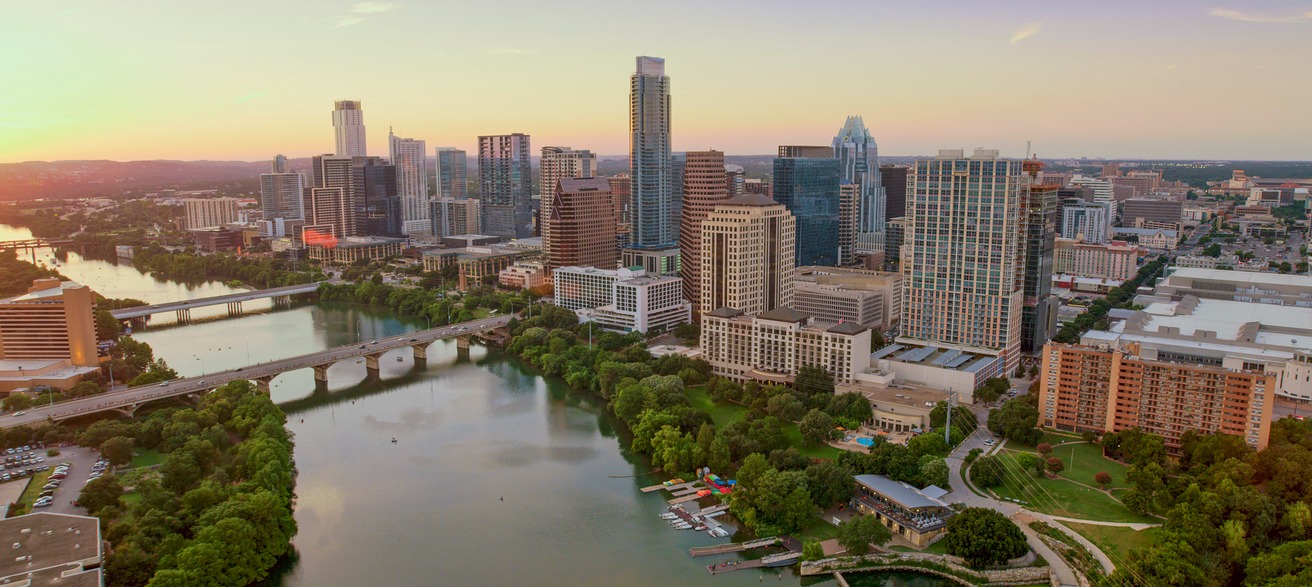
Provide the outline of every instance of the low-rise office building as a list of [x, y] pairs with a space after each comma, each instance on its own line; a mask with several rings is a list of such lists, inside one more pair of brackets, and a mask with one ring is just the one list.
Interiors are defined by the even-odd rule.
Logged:
[[398, 239], [379, 237], [345, 237], [331, 244], [311, 244], [307, 246], [308, 258], [334, 264], [348, 264], [361, 260], [374, 261], [401, 255], [406, 241], [402, 239]]
[[850, 505], [861, 514], [874, 516], [894, 533], [919, 548], [926, 547], [946, 531], [946, 522], [955, 512], [949, 505], [939, 499], [948, 492], [943, 489], [932, 486], [921, 490], [903, 482], [893, 480], [883, 475], [857, 475], [854, 479], [856, 486]]
[[1054, 246], [1054, 260], [1053, 271], [1057, 274], [1068, 274], [1078, 276], [1122, 280], [1131, 279], [1138, 272], [1138, 261], [1142, 253], [1141, 249], [1122, 241], [1114, 241], [1104, 244], [1083, 243], [1072, 239], [1056, 238]]
[[1227, 270], [1178, 267], [1155, 285], [1155, 294], [1178, 300], [1189, 294], [1199, 298], [1306, 307], [1312, 307], [1312, 276], [1305, 275], [1247, 272]]
[[1133, 238], [1141, 246], [1153, 249], [1175, 250], [1179, 240], [1178, 231], [1161, 228], [1146, 228], [1116, 227], [1113, 232], [1117, 238]]
[[882, 329], [890, 329], [899, 323], [901, 316], [901, 307], [903, 288], [903, 279], [899, 273], [855, 268], [819, 266], [804, 266], [798, 268], [795, 288], [809, 283], [825, 286], [837, 286], [853, 291], [877, 292], [881, 300], [879, 312]]
[[809, 315], [819, 320], [829, 322], [854, 322], [866, 327], [882, 329], [885, 327], [882, 311], [884, 305], [883, 292], [853, 289], [840, 285], [822, 285], [817, 283], [799, 282], [794, 285], [794, 296], [793, 309]]
[[871, 330], [855, 323], [832, 324], [814, 321], [806, 314], [787, 308], [777, 308], [751, 317], [731, 308], [720, 308], [703, 314], [701, 321], [701, 343], [704, 359], [711, 363], [713, 374], [738, 381], [755, 380], [770, 383], [791, 384], [799, 368], [808, 365], [817, 365], [830, 372], [838, 384], [853, 383], [857, 373], [867, 370], [871, 343]]
[[691, 321], [692, 305], [683, 298], [682, 279], [674, 276], [651, 276], [644, 275], [613, 281], [611, 287], [611, 302], [594, 308], [579, 309], [575, 312], [585, 321], [592, 321], [607, 329], [623, 332], [646, 332], [653, 330], [665, 331]]
[[500, 286], [509, 289], [526, 289], [543, 286], [547, 282], [544, 264], [539, 261], [520, 261], [502, 270], [499, 274], [498, 281]]

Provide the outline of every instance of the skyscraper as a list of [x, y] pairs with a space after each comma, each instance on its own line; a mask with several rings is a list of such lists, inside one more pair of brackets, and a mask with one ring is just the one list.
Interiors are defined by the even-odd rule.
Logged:
[[[570, 147], [552, 146], [544, 146], [541, 151], [539, 184], [541, 196], [539, 228], [545, 244], [550, 235], [552, 218], [551, 207], [556, 198], [552, 197], [556, 192], [557, 182], [562, 179], [585, 178], [592, 178], [595, 173], [596, 162], [595, 155], [586, 150], [574, 150]], [[609, 199], [609, 182], [606, 192]]]
[[905, 283], [900, 342], [928, 345], [1002, 357], [1009, 373], [1018, 364], [1021, 336], [1022, 281], [1024, 257], [1024, 230], [1021, 208], [1027, 183], [1021, 161], [998, 158], [997, 151], [977, 149], [972, 158], [964, 158], [961, 150], [942, 150], [937, 159], [916, 161], [912, 197], [908, 202], [906, 235], [901, 257]]
[[526, 238], [532, 236], [530, 139], [529, 135], [516, 133], [507, 135], [488, 135], [479, 137], [478, 169], [479, 177], [479, 196], [483, 218], [483, 227], [486, 234], [508, 238]]
[[[905, 216], [908, 193], [908, 179], [910, 168], [902, 165], [882, 165], [879, 167], [880, 173], [880, 180], [885, 192], [885, 222], [891, 219]], [[886, 254], [890, 252], [886, 246]]]
[[626, 264], [642, 264], [655, 273], [667, 273], [676, 269], [678, 252], [672, 252], [677, 246], [677, 211], [671, 155], [671, 113], [670, 80], [665, 74], [664, 59], [640, 56], [636, 59], [636, 70], [630, 79], [629, 129], [630, 133], [630, 173], [632, 184], [632, 228], [630, 236], [630, 251], [626, 252]]
[[1055, 332], [1059, 300], [1051, 292], [1051, 285], [1054, 269], [1058, 206], [1057, 190], [1061, 187], [1055, 184], [1045, 184], [1040, 180], [1043, 163], [1034, 158], [1023, 161], [1023, 169], [1029, 177], [1029, 184], [1023, 200], [1022, 218], [1025, 232], [1025, 252], [1022, 319], [1022, 351], [1035, 352], [1041, 349]]
[[858, 186], [858, 198], [857, 253], [874, 253], [883, 252], [884, 223], [886, 218], [886, 198], [879, 171], [877, 143], [865, 126], [860, 116], [849, 116], [833, 141], [833, 156], [841, 162], [841, 176], [843, 180], [851, 182]]
[[304, 187], [304, 176], [299, 173], [289, 173], [286, 158], [282, 155], [277, 155], [272, 162], [272, 173], [260, 174], [261, 194], [260, 202], [264, 221], [279, 218], [286, 220], [299, 220], [303, 218], [303, 209], [302, 200]]
[[[821, 146], [781, 146], [773, 166], [774, 200], [787, 207], [796, 219], [796, 265], [803, 266], [815, 265], [836, 266], [840, 264], [840, 257], [850, 259], [854, 251], [840, 251], [840, 185], [842, 160], [834, 158], [832, 148]], [[854, 216], [847, 224], [858, 224]]]
[[679, 234], [679, 250], [688, 252], [682, 256], [680, 270], [684, 298], [692, 302], [694, 313], [701, 312], [700, 301], [700, 255], [691, 253], [701, 250], [701, 225], [717, 204], [729, 199], [723, 151], [687, 152], [685, 170], [683, 176], [683, 192], [684, 196]]
[[437, 198], [463, 199], [467, 198], [467, 155], [464, 150], [447, 147], [437, 147], [436, 152], [436, 166]]
[[792, 305], [795, 274], [794, 256], [795, 220], [786, 207], [760, 195], [748, 194], [728, 199], [718, 204], [702, 223], [700, 272], [701, 276], [701, 307], [704, 314], [726, 307], [752, 315]]
[[378, 157], [358, 157], [352, 159], [350, 192], [352, 201], [356, 209], [358, 234], [397, 237], [405, 235], [403, 203], [399, 193], [398, 181], [400, 176], [397, 167]]
[[431, 229], [429, 218], [430, 208], [429, 204], [425, 141], [409, 138], [396, 137], [389, 128], [389, 148], [391, 164], [395, 166], [397, 187], [401, 202], [401, 229], [403, 234], [422, 233]]
[[847, 266], [855, 263], [855, 254], [857, 227], [857, 220], [859, 205], [859, 186], [849, 182], [842, 182], [839, 188], [837, 243], [838, 265]]
[[628, 246], [632, 223], [630, 218], [632, 205], [631, 194], [631, 179], [628, 173], [621, 173], [608, 178], [610, 185], [612, 201], [615, 208], [619, 246], [624, 247]]
[[[555, 187], [552, 193], [544, 198], [544, 220], [548, 218], [546, 210], [550, 211], [549, 223], [551, 230], [544, 235], [544, 244], [549, 272], [564, 266], [591, 267], [610, 270], [617, 267], [618, 253], [614, 214], [609, 182], [604, 178], [561, 178], [554, 182]], [[546, 203], [547, 198], [552, 201], [549, 207]]]
[[332, 118], [335, 133], [336, 147], [335, 155], [347, 157], [366, 156], [367, 152], [362, 110], [360, 101], [341, 100], [335, 102], [335, 107]]

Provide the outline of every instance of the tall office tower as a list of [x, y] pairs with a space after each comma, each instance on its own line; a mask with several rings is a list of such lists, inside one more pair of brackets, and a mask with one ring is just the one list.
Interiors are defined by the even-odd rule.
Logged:
[[[86, 367], [98, 366], [95, 295], [90, 288], [71, 281], [62, 281], [57, 278], [42, 278], [34, 281], [27, 293], [0, 300], [0, 359], [14, 363], [17, 371], [23, 371], [22, 365], [26, 365], [30, 376], [50, 371], [49, 366], [43, 360], [69, 360], [73, 366]], [[59, 375], [54, 379], [62, 379], [67, 375]], [[6, 370], [16, 370], [13, 365]]]
[[350, 189], [351, 199], [356, 210], [357, 234], [397, 237], [407, 234], [404, 224], [404, 203], [398, 185], [400, 174], [397, 167], [378, 157], [353, 158]]
[[479, 176], [479, 196], [483, 218], [482, 225], [486, 234], [506, 238], [526, 238], [532, 236], [531, 187], [530, 136], [520, 133], [505, 135], [479, 136], [478, 172]]
[[[780, 146], [773, 164], [774, 200], [787, 207], [796, 220], [796, 266], [814, 265], [837, 266], [844, 255], [850, 258], [854, 251], [840, 251], [840, 190], [842, 162], [834, 157], [832, 148], [821, 146]], [[858, 220], [854, 217], [848, 221], [856, 226]]]
[[852, 265], [855, 261], [855, 253], [857, 226], [857, 213], [859, 206], [859, 186], [849, 182], [842, 182], [839, 188], [838, 211], [837, 246], [837, 264], [841, 266]]
[[307, 232], [313, 227], [315, 234], [340, 238], [363, 234], [365, 229], [366, 203], [357, 183], [353, 181], [353, 168], [366, 158], [329, 155], [312, 157], [312, 182], [303, 203]]
[[677, 208], [671, 147], [671, 111], [670, 80], [665, 74], [665, 61], [660, 58], [640, 56], [636, 58], [636, 71], [630, 78], [630, 99], [629, 110], [631, 191], [633, 200], [629, 250], [625, 252], [625, 265], [643, 265], [650, 273], [667, 274], [677, 270]]
[[744, 195], [745, 191], [745, 172], [743, 166], [732, 164], [726, 164], [724, 169], [726, 177], [726, 186], [730, 196]]
[[[595, 176], [596, 160], [595, 155], [586, 150], [575, 150], [569, 147], [553, 146], [546, 146], [541, 149], [540, 170], [540, 215], [539, 228], [545, 244], [549, 237], [552, 219], [551, 207], [555, 199], [553, 196], [556, 192], [557, 182], [562, 179], [591, 178]], [[607, 182], [607, 197], [609, 197], [609, 182]]]
[[286, 158], [282, 155], [277, 155], [272, 162], [272, 173], [260, 174], [261, 194], [260, 200], [263, 220], [272, 220], [279, 218], [286, 220], [299, 220], [303, 218], [302, 201], [304, 187], [304, 176], [299, 173], [289, 173]]
[[1041, 178], [1044, 164], [1037, 159], [1028, 159], [1023, 162], [1023, 170], [1029, 177], [1029, 185], [1022, 201], [1022, 217], [1025, 233], [1025, 257], [1023, 283], [1022, 333], [1022, 351], [1027, 352], [1038, 352], [1055, 333], [1060, 302], [1051, 292], [1051, 283], [1054, 270], [1056, 229], [1058, 210], [1057, 192], [1060, 186], [1056, 184], [1045, 184]]
[[631, 197], [631, 179], [628, 173], [621, 173], [607, 178], [610, 185], [612, 200], [617, 221], [617, 238], [621, 248], [628, 246], [630, 239], [630, 232], [632, 224], [631, 217], [632, 202]]
[[611, 270], [617, 269], [618, 251], [616, 237], [614, 212], [609, 183], [605, 178], [560, 178], [554, 182], [555, 188], [547, 198], [551, 200], [550, 207], [544, 202], [544, 210], [550, 210], [550, 230], [543, 239], [549, 271], [565, 266], [588, 267]]
[[785, 206], [760, 195], [750, 194], [731, 198], [715, 206], [701, 226], [701, 306], [704, 315], [726, 307], [753, 315], [792, 305], [795, 274], [795, 219]]
[[902, 248], [905, 243], [906, 227], [906, 217], [889, 218], [886, 222], [886, 247], [885, 264], [890, 267], [895, 268], [899, 267], [901, 259], [900, 256]]
[[[884, 224], [886, 219], [886, 195], [881, 181], [878, 160], [878, 149], [876, 141], [866, 128], [860, 116], [849, 116], [833, 141], [831, 154], [841, 162], [841, 176], [843, 180], [850, 181], [858, 186], [859, 216], [856, 253], [883, 253]], [[779, 188], [775, 185], [776, 194]]]
[[429, 201], [426, 156], [427, 150], [425, 141], [409, 138], [396, 137], [389, 128], [389, 148], [391, 164], [395, 166], [398, 194], [401, 200], [401, 229], [403, 234], [421, 233], [426, 232], [432, 227], [429, 218]]
[[481, 233], [481, 216], [479, 212], [480, 203], [478, 199], [468, 198], [461, 199], [449, 198], [435, 198], [432, 202], [432, 211], [430, 217], [433, 225], [432, 232], [435, 237], [444, 237], [460, 235], [476, 235]]
[[467, 197], [467, 155], [464, 150], [447, 147], [438, 147], [435, 152], [436, 158], [436, 166], [437, 198], [444, 198], [463, 199]]
[[905, 286], [900, 341], [1002, 357], [1008, 373], [1018, 365], [1021, 339], [1022, 271], [1024, 260], [1024, 229], [1020, 212], [1026, 184], [1021, 161], [998, 158], [997, 151], [977, 149], [971, 158], [964, 158], [961, 150], [942, 150], [937, 159], [916, 161], [907, 213], [907, 231], [901, 257]]
[[881, 184], [884, 188], [885, 194], [885, 223], [889, 219], [905, 216], [908, 193], [908, 179], [910, 172], [910, 167], [902, 165], [883, 165], [879, 166]]
[[701, 250], [702, 223], [717, 205], [729, 199], [726, 181], [726, 169], [723, 151], [687, 151], [682, 191], [684, 195], [679, 232], [679, 250], [689, 252], [681, 257], [680, 270], [684, 298], [692, 302], [694, 314], [707, 310], [700, 307], [701, 263], [700, 255], [694, 255], [690, 252]]
[[222, 197], [220, 198], [188, 198], [183, 200], [187, 230], [195, 230], [216, 227], [237, 221], [237, 202], [235, 198]]
[[366, 156], [367, 152], [362, 110], [360, 101], [341, 100], [336, 102], [332, 118], [335, 133], [336, 145], [335, 155], [342, 157]]

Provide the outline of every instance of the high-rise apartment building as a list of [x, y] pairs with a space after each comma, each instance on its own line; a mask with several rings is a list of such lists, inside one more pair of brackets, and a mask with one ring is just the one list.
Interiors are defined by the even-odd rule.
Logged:
[[361, 101], [340, 100], [335, 102], [335, 107], [332, 118], [335, 133], [336, 147], [335, 155], [342, 157], [360, 157], [367, 156], [367, 151]]
[[395, 166], [378, 157], [358, 157], [352, 159], [349, 193], [352, 204], [355, 209], [357, 234], [394, 237], [399, 237], [408, 234], [404, 226], [403, 201], [399, 194], [398, 182], [402, 177]]
[[700, 312], [701, 258], [690, 253], [701, 250], [702, 223], [710, 214], [716, 205], [729, 199], [723, 152], [711, 150], [686, 153], [686, 162], [683, 177], [683, 199], [681, 224], [679, 231], [679, 250], [689, 254], [682, 254], [680, 272], [682, 278], [683, 296], [692, 303], [694, 313]]
[[902, 247], [905, 243], [905, 238], [907, 223], [906, 217], [890, 217], [885, 224], [886, 231], [885, 233], [886, 247], [885, 264], [891, 267], [897, 267], [900, 263], [900, 256]]
[[867, 130], [860, 116], [849, 116], [832, 142], [833, 156], [840, 161], [842, 179], [858, 185], [858, 201], [857, 252], [862, 254], [883, 252], [884, 225], [886, 218], [885, 192], [881, 181], [878, 160], [878, 147], [873, 135]]
[[796, 265], [838, 265], [844, 254], [850, 259], [854, 251], [840, 252], [840, 224], [856, 225], [859, 231], [860, 186], [854, 183], [858, 194], [857, 210], [850, 210], [856, 215], [849, 219], [840, 219], [840, 184], [843, 171], [843, 161], [834, 157], [833, 149], [822, 146], [780, 146], [773, 164], [773, 180], [774, 200], [788, 208], [796, 220]]
[[479, 176], [479, 197], [482, 207], [484, 233], [505, 238], [526, 238], [532, 236], [531, 187], [530, 136], [520, 133], [505, 135], [479, 136], [478, 172]]
[[1021, 161], [998, 158], [997, 151], [980, 149], [967, 159], [960, 150], [942, 150], [937, 159], [916, 161], [912, 185], [912, 197], [908, 203], [906, 236], [901, 255], [905, 287], [900, 343], [922, 344], [1003, 358], [1008, 372], [1019, 362], [1021, 335], [1022, 282], [1024, 262], [1024, 228], [1021, 210], [1027, 182]]
[[631, 179], [628, 173], [621, 173], [607, 178], [610, 184], [611, 193], [617, 221], [617, 232], [620, 248], [627, 247], [630, 241], [630, 233], [632, 225], [631, 214], [632, 207], [631, 188]]
[[223, 197], [219, 198], [191, 198], [183, 199], [185, 218], [187, 230], [196, 230], [217, 227], [237, 221], [237, 200], [233, 198]]
[[[544, 146], [541, 151], [539, 182], [541, 198], [539, 229], [545, 245], [550, 238], [553, 214], [552, 209], [559, 180], [580, 178], [585, 179], [595, 177], [596, 156], [587, 150], [575, 150], [569, 147], [555, 146]], [[609, 198], [609, 183], [606, 190]]]
[[1039, 396], [1040, 425], [1072, 431], [1114, 432], [1134, 428], [1163, 437], [1168, 453], [1180, 455], [1184, 432], [1231, 434], [1242, 438], [1255, 449], [1264, 449], [1268, 442], [1278, 375], [1254, 370], [1233, 370], [1221, 366], [1141, 357], [1131, 351], [1107, 348], [1049, 343], [1043, 351]]
[[1124, 281], [1132, 278], [1138, 271], [1138, 260], [1143, 252], [1138, 247], [1122, 241], [1114, 241], [1104, 244], [1083, 243], [1072, 239], [1058, 238], [1054, 243], [1052, 269], [1055, 273], [1083, 277]]
[[1056, 225], [1058, 209], [1057, 192], [1060, 186], [1042, 183], [1041, 176], [1043, 163], [1036, 159], [1027, 159], [1023, 164], [1023, 169], [1031, 179], [1024, 196], [1022, 215], [1025, 233], [1025, 258], [1023, 288], [1022, 329], [1022, 351], [1034, 352], [1040, 349], [1055, 333], [1060, 302], [1051, 291], [1052, 276], [1054, 271]]
[[98, 366], [94, 293], [85, 286], [72, 282], [62, 282], [57, 278], [43, 278], [35, 281], [26, 294], [0, 300], [0, 361], [29, 361], [28, 370], [35, 370], [44, 366], [33, 363], [42, 360], [69, 360], [75, 366]]
[[422, 233], [430, 230], [427, 163], [426, 157], [427, 149], [425, 141], [411, 138], [396, 137], [389, 128], [389, 148], [391, 164], [395, 167], [396, 182], [401, 205], [401, 229], [403, 234]]
[[1111, 204], [1104, 202], [1092, 202], [1080, 200], [1070, 200], [1062, 205], [1060, 234], [1062, 238], [1073, 239], [1094, 244], [1104, 244], [1110, 239], [1112, 214]]
[[[678, 203], [675, 198], [674, 174], [671, 150], [671, 108], [670, 79], [665, 74], [665, 62], [662, 58], [639, 56], [636, 60], [636, 71], [630, 78], [629, 128], [630, 134], [630, 171], [633, 206], [632, 211], [633, 226], [630, 235], [630, 247], [642, 251], [674, 250], [678, 242]], [[653, 255], [653, 262], [658, 261], [662, 255]], [[676, 267], [663, 267], [656, 269], [672, 270]]]
[[263, 220], [270, 221], [279, 218], [286, 220], [299, 220], [303, 218], [303, 207], [302, 200], [304, 188], [304, 176], [299, 173], [288, 173], [287, 160], [283, 155], [277, 155], [272, 162], [272, 173], [260, 174], [261, 196], [260, 201]]
[[701, 299], [700, 308], [704, 315], [716, 309], [727, 307], [752, 315], [791, 305], [793, 301], [793, 284], [795, 277], [795, 220], [786, 207], [760, 195], [750, 194], [732, 198], [717, 205], [701, 224]]
[[432, 209], [430, 216], [433, 225], [432, 230], [433, 236], [440, 238], [461, 235], [472, 235], [481, 233], [480, 201], [472, 198], [457, 199], [453, 198], [436, 198], [431, 202]]
[[463, 199], [467, 197], [467, 155], [464, 150], [448, 147], [438, 147], [435, 152], [436, 158], [436, 166], [437, 198], [446, 198]]
[[618, 256], [613, 205], [608, 182], [605, 178], [560, 178], [555, 181], [553, 193], [544, 198], [543, 210], [549, 210], [550, 218], [544, 213], [544, 220], [550, 227], [543, 239], [548, 271], [568, 266], [595, 267], [601, 269], [616, 269]]
[[[880, 180], [885, 192], [885, 219], [904, 217], [908, 195], [908, 180], [910, 172], [910, 167], [902, 165], [880, 165]], [[891, 253], [888, 246], [885, 253]]]
[[[849, 182], [840, 183], [838, 205], [839, 209], [837, 237], [837, 264], [841, 266], [848, 266], [854, 264], [856, 260], [856, 247], [858, 223], [859, 199], [859, 186]], [[885, 240], [887, 244], [887, 222], [885, 222]]]

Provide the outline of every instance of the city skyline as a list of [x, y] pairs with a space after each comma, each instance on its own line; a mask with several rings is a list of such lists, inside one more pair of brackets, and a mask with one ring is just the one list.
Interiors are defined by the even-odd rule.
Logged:
[[[242, 5], [213, 8], [163, 4], [138, 12], [74, 1], [52, 6], [12, 4], [0, 8], [0, 30], [14, 46], [41, 48], [5, 62], [0, 78], [10, 90], [0, 103], [0, 161], [95, 159], [262, 160], [277, 152], [296, 158], [332, 152], [333, 138], [327, 123], [334, 100], [358, 100], [370, 111], [368, 125], [396, 127], [398, 134], [474, 151], [477, 136], [520, 131], [540, 137], [540, 144], [572, 144], [607, 157], [626, 152], [626, 83], [634, 54], [666, 58], [678, 115], [672, 134], [673, 151], [719, 149], [730, 155], [766, 155], [778, 144], [821, 144], [847, 114], [862, 115], [888, 156], [928, 155], [943, 146], [987, 147], [1019, 155], [1029, 139], [1040, 156], [1183, 159], [1306, 159], [1300, 141], [1312, 128], [1298, 101], [1312, 83], [1312, 63], [1300, 58], [1312, 22], [1305, 5], [1284, 1], [1222, 4], [1106, 2], [1100, 10], [1014, 2], [952, 6], [955, 18], [942, 20], [942, 6], [829, 2], [800, 12], [778, 2], [697, 8], [704, 17], [691, 22], [678, 2], [661, 12], [608, 4], [547, 29], [539, 23], [554, 16], [548, 7], [528, 4], [515, 8], [516, 19], [497, 18], [515, 44], [486, 43], [476, 28], [458, 25], [490, 18], [505, 8], [481, 5], [434, 7], [375, 2], [333, 5], [299, 3], [262, 8], [257, 20]], [[383, 60], [368, 51], [341, 52], [338, 47], [392, 44], [397, 39], [423, 39]], [[545, 65], [590, 50], [587, 66], [564, 72]], [[863, 39], [836, 53], [830, 50], [839, 34]], [[769, 92], [744, 92], [752, 80], [775, 80]], [[791, 50], [764, 58], [763, 48], [787, 40]], [[384, 153], [386, 137], [374, 132], [367, 151]], [[505, 91], [513, 84], [532, 84], [536, 92]], [[598, 26], [641, 19], [643, 27]], [[709, 23], [736, 22], [707, 36]], [[352, 76], [323, 76], [328, 69], [353, 72]], [[780, 111], [780, 104], [808, 105]]]

